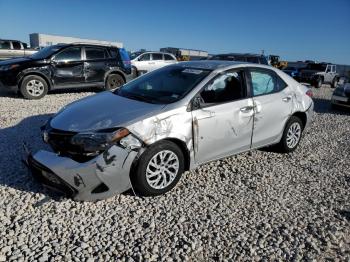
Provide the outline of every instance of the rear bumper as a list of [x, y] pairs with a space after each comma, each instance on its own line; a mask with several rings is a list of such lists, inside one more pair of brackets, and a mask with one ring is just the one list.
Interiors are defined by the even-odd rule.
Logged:
[[131, 166], [138, 152], [125, 149], [118, 146], [114, 145], [103, 153], [97, 156], [93, 159], [84, 163], [80, 163], [66, 157], [63, 157], [51, 152], [41, 150], [33, 155], [29, 155], [27, 160], [29, 168], [33, 175], [37, 179], [46, 186], [50, 188], [63, 193], [76, 200], [87, 201], [94, 201], [107, 198], [118, 193], [121, 193], [131, 188], [130, 175]]
[[306, 124], [304, 128], [304, 129], [309, 127], [312, 121], [313, 116], [314, 112], [314, 102], [312, 102], [310, 106], [306, 111], [307, 112], [305, 112], [307, 116], [306, 119]]
[[331, 101], [332, 104], [338, 106], [350, 109], [350, 98], [346, 97], [339, 96], [333, 95]]

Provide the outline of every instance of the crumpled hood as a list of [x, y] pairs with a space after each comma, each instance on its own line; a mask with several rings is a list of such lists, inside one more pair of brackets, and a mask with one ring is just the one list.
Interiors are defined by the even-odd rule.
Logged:
[[30, 58], [24, 57], [21, 57], [17, 58], [13, 58], [1, 61], [0, 62], [0, 66], [15, 64], [19, 64], [31, 60]]
[[147, 117], [151, 114], [161, 111], [164, 105], [147, 103], [122, 97], [111, 92], [107, 91], [76, 101], [70, 104], [51, 119], [50, 124], [51, 127], [59, 130], [79, 132], [92, 131], [115, 127], [122, 127], [134, 123]]

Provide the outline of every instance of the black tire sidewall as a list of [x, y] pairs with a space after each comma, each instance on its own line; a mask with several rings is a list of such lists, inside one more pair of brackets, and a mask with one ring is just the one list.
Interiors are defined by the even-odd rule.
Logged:
[[[293, 116], [291, 116], [286, 125], [283, 133], [282, 138], [279, 145], [281, 150], [282, 151], [287, 153], [292, 152], [297, 148], [301, 140], [303, 133], [303, 124], [299, 117]], [[290, 127], [295, 122], [299, 123], [299, 124], [301, 128], [301, 134], [298, 143], [292, 148], [288, 147], [287, 142], [287, 134]]]
[[[47, 94], [48, 90], [48, 85], [46, 81], [41, 77], [36, 75], [27, 75], [29, 76], [25, 76], [22, 81], [19, 89], [24, 98], [33, 100], [34, 99], [39, 99], [43, 97]], [[33, 96], [27, 91], [26, 87], [28, 82], [32, 80], [37, 80], [43, 83], [44, 89], [43, 93], [39, 96]]]
[[[138, 160], [138, 164], [137, 164], [134, 176], [132, 178], [133, 183], [136, 189], [141, 195], [148, 196], [153, 196], [163, 194], [171, 190], [177, 183], [180, 179], [182, 174], [184, 171], [184, 157], [182, 152], [180, 148], [173, 142], [164, 140], [157, 143], [151, 146], [142, 154]], [[156, 154], [163, 150], [167, 150], [171, 151], [176, 154], [179, 160], [179, 169], [175, 179], [172, 183], [163, 189], [155, 189], [149, 185], [146, 179], [146, 172], [147, 166], [152, 157]]]
[[316, 88], [321, 88], [321, 87], [323, 83], [323, 82], [322, 78], [318, 78], [320, 79], [317, 79], [316, 86]]
[[[118, 74], [112, 74], [108, 75], [106, 82], [105, 89], [106, 90], [111, 90], [116, 88], [116, 89], [123, 85], [125, 82], [122, 76]], [[109, 80], [110, 82], [112, 77], [116, 77], [119, 81], [118, 82], [122, 83], [118, 86], [113, 88], [110, 87]]]

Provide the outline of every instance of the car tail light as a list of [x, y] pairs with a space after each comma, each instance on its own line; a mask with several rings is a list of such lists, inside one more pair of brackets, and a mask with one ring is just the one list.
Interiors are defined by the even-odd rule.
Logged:
[[311, 99], [313, 97], [313, 93], [311, 89], [309, 89], [306, 93], [306, 95], [310, 97]]

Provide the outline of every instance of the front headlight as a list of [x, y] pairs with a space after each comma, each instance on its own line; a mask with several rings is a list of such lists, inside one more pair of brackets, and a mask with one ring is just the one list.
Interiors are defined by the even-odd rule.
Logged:
[[122, 128], [117, 130], [108, 132], [104, 130], [100, 131], [94, 132], [79, 133], [71, 138], [71, 143], [78, 146], [83, 147], [84, 151], [91, 152], [101, 151], [107, 149], [111, 145], [118, 142], [123, 146], [132, 149], [138, 144], [131, 138], [121, 141], [121, 139], [126, 138], [132, 136], [127, 128]]

